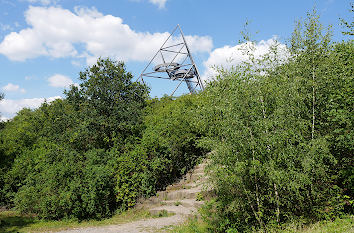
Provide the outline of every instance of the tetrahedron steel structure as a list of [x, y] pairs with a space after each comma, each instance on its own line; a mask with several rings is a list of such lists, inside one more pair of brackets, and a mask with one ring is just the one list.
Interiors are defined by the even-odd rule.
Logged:
[[145, 68], [137, 80], [140, 81], [145, 82], [144, 78], [155, 78], [166, 79], [177, 82], [176, 86], [171, 95], [172, 97], [184, 81], [187, 86], [190, 93], [195, 93], [201, 90], [205, 90], [199, 73], [196, 65], [194, 61], [189, 48], [187, 42], [180, 25], [177, 25]]

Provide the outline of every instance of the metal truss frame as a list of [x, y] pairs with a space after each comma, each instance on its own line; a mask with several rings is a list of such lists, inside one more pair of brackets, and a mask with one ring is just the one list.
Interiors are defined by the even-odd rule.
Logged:
[[[170, 79], [168, 80], [180, 82], [178, 84], [171, 95], [172, 97], [182, 83], [182, 82], [186, 82], [188, 88], [190, 93], [194, 93], [198, 90], [204, 90], [204, 86], [201, 79], [199, 72], [191, 54], [191, 53], [182, 30], [179, 23], [170, 34], [160, 48], [155, 54], [138, 78], [137, 81], [141, 81], [145, 84], [144, 77], [151, 78]], [[168, 46], [165, 46], [167, 42], [173, 38], [176, 34], [180, 34], [182, 41]], [[150, 72], [146, 72], [147, 70], [159, 56], [164, 63], [157, 66]], [[172, 57], [173, 60], [167, 61], [167, 54]], [[182, 62], [177, 62], [176, 60], [179, 55], [182, 59], [181, 58]]]

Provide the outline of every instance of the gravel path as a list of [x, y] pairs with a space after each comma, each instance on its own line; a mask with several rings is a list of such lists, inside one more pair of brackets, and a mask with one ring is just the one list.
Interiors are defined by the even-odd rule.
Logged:
[[101, 227], [94, 227], [86, 228], [72, 229], [64, 231], [61, 231], [61, 233], [118, 233], [128, 233], [126, 232], [135, 233], [143, 233], [150, 232], [163, 231], [163, 228], [180, 223], [185, 222], [185, 217], [181, 215], [174, 215], [169, 217], [157, 218], [141, 220], [136, 221], [120, 225], [113, 225]]
[[198, 165], [181, 180], [179, 182], [167, 187], [165, 191], [158, 192], [156, 196], [147, 199], [137, 204], [136, 208], [142, 208], [148, 210], [153, 215], [158, 215], [162, 212], [167, 212], [174, 215], [168, 217], [164, 217], [145, 219], [118, 225], [111, 225], [96, 227], [79, 228], [64, 230], [59, 233], [122, 233], [163, 232], [167, 231], [170, 226], [181, 224], [189, 217], [197, 214], [197, 210], [203, 203], [203, 201], [197, 201], [197, 195], [205, 189], [205, 185], [207, 178], [204, 173], [204, 169], [206, 165], [206, 161]]

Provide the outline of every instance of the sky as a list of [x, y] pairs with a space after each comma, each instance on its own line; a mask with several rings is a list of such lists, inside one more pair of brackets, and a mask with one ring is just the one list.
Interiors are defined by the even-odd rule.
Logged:
[[[252, 39], [258, 41], [256, 47], [258, 54], [263, 54], [276, 40], [284, 47], [291, 35], [296, 21], [306, 17], [306, 13], [316, 8], [323, 26], [332, 25], [334, 42], [346, 39], [341, 33], [343, 29], [339, 22], [339, 17], [351, 22], [353, 17], [349, 10], [353, 0], [241, 0], [128, 0], [0, 0], [0, 93], [4, 93], [5, 97], [0, 103], [0, 115], [2, 120], [12, 119], [23, 107], [32, 108], [39, 107], [45, 100], [49, 101], [64, 97], [63, 91], [71, 85], [78, 85], [78, 73], [96, 62], [98, 57], [106, 57], [125, 62], [127, 70], [137, 78], [172, 30], [179, 23], [187, 38], [187, 42], [203, 80], [209, 80], [215, 73], [212, 67], [217, 66], [227, 67], [244, 59], [238, 50], [239, 42], [242, 38], [240, 34], [244, 27], [245, 22], [250, 22], [249, 30], [252, 35]], [[151, 89], [150, 97], [160, 97], [165, 94], [170, 94], [177, 84], [169, 80], [149, 79], [145, 80]], [[189, 91], [184, 84], [175, 94], [179, 95]]]

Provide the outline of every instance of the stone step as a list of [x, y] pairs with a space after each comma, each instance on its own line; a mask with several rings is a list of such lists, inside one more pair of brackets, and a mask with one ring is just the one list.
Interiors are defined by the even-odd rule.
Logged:
[[204, 169], [199, 168], [194, 170], [193, 169], [193, 173], [201, 173], [205, 174], [204, 171]]
[[146, 199], [142, 199], [137, 205], [137, 207], [141, 206], [141, 208], [150, 209], [150, 213], [154, 215], [158, 214], [162, 211], [165, 210], [170, 213], [180, 214], [180, 212], [185, 214], [189, 213], [192, 209], [196, 210], [198, 208], [205, 202], [196, 200], [198, 193], [202, 193], [206, 200], [210, 199], [209, 196], [212, 196], [210, 190], [208, 183], [208, 176], [204, 173], [204, 169], [208, 164], [204, 162], [194, 167], [194, 169], [189, 172], [178, 182], [168, 186], [165, 191], [161, 191], [157, 192], [156, 196]]
[[185, 199], [191, 199], [195, 200], [196, 196], [197, 197], [198, 193], [202, 192], [203, 194], [209, 192], [213, 189], [210, 187], [205, 185], [205, 183], [199, 182], [199, 183], [185, 189], [177, 189], [178, 186], [176, 185], [174, 186], [176, 189], [169, 189], [165, 191], [161, 191], [157, 193], [157, 195], [144, 200], [143, 200], [141, 204], [151, 206], [158, 205], [162, 202], [170, 201], [174, 202], [180, 200], [178, 201]]
[[146, 205], [155, 205], [161, 203], [162, 199], [161, 198], [157, 196], [154, 196], [149, 198], [145, 200], [144, 200], [143, 204]]
[[192, 215], [193, 213], [197, 213], [197, 212], [196, 208], [191, 207], [177, 206], [158, 206], [160, 207], [155, 207], [150, 209], [149, 211], [151, 215], [157, 215], [165, 211], [168, 213], [184, 215]]
[[204, 173], [204, 168], [200, 167], [201, 168], [195, 168], [193, 171], [193, 173]]
[[197, 187], [198, 188], [185, 189], [179, 190], [175, 190], [168, 192], [169, 191], [158, 192], [158, 197], [162, 199], [159, 200], [173, 200], [188, 199], [192, 199], [196, 197], [197, 193], [198, 193], [202, 190], [201, 189]]
[[190, 189], [198, 186], [200, 184], [193, 183], [179, 182], [181, 183], [174, 184], [167, 187], [166, 190], [167, 191], [175, 190]]
[[189, 182], [201, 180], [205, 180], [206, 176], [204, 173], [194, 173], [186, 177], [187, 178], [187, 182]]
[[199, 176], [205, 176], [207, 175], [203, 172], [195, 172], [193, 173], [192, 174], [192, 175]]
[[195, 166], [195, 168], [204, 168], [210, 164], [211, 160], [209, 159], [204, 159], [201, 163]]
[[158, 204], [163, 201], [169, 200], [173, 200], [185, 198], [195, 198], [199, 191], [206, 189], [204, 187], [205, 182], [197, 181], [196, 182], [183, 184], [176, 184], [172, 186], [168, 186], [166, 190], [164, 191], [160, 191], [154, 196], [147, 199], [142, 199], [140, 204], [147, 205], [154, 205]]
[[193, 172], [204, 172], [205, 170], [205, 166], [201, 166], [197, 165], [199, 166], [194, 167]]
[[181, 206], [179, 205], [186, 207], [191, 207], [198, 208], [205, 203], [203, 202], [205, 201], [197, 201], [194, 199], [183, 199], [181, 200], [169, 200], [161, 202], [162, 205], [165, 206]]

